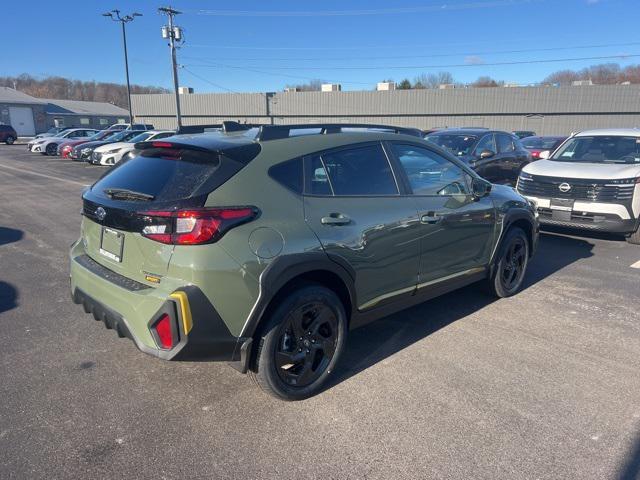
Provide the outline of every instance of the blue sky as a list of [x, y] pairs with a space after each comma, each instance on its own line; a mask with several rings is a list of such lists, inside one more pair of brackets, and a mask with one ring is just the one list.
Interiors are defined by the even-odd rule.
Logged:
[[[640, 54], [638, 0], [395, 0], [305, 2], [289, 0], [223, 2], [175, 0], [170, 5], [184, 13], [177, 20], [184, 29], [186, 41], [178, 54], [181, 85], [193, 86], [198, 92], [235, 91], [276, 91], [291, 83], [300, 83], [312, 78], [343, 82], [343, 89], [370, 89], [383, 78], [400, 79], [443, 70], [450, 71], [458, 81], [471, 82], [481, 75], [523, 84], [539, 81], [552, 71], [614, 61], [623, 65], [640, 63], [640, 57], [508, 65], [489, 65], [495, 63]], [[2, 27], [11, 47], [4, 50], [1, 75], [28, 73], [35, 76], [59, 75], [77, 79], [124, 83], [124, 70], [119, 26], [99, 14], [116, 7], [126, 13], [138, 11], [144, 15], [127, 25], [131, 83], [172, 87], [168, 47], [159, 34], [165, 20], [156, 10], [162, 3], [146, 1], [71, 1], [29, 0], [25, 2], [4, 2]]]

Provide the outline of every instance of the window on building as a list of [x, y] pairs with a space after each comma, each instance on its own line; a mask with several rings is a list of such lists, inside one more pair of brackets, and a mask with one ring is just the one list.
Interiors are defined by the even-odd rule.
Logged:
[[107, 125], [109, 124], [109, 120], [105, 118], [100, 118], [99, 120], [99, 124], [102, 125]]
[[86, 117], [82, 117], [81, 119], [80, 117], [80, 125], [90, 125], [90, 119]]
[[126, 119], [124, 118], [118, 118], [117, 121], [117, 123], [126, 123]]

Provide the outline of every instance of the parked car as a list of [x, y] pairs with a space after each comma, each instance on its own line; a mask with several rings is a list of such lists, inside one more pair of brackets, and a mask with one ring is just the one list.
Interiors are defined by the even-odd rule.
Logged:
[[536, 132], [530, 131], [514, 131], [511, 133], [519, 138], [519, 139], [523, 139], [529, 137], [536, 136]]
[[110, 130], [153, 130], [154, 128], [153, 124], [129, 123], [121, 123], [115, 124], [109, 127]]
[[513, 135], [506, 132], [489, 130], [482, 128], [463, 128], [441, 130], [428, 135], [424, 138], [441, 147], [446, 149], [465, 162], [481, 176], [493, 183], [504, 184], [515, 186], [519, 173], [523, 166], [532, 161], [532, 156], [522, 145], [519, 139]]
[[59, 144], [72, 139], [78, 139], [87, 138], [98, 132], [99, 130], [82, 128], [65, 130], [51, 137], [46, 137], [29, 141], [27, 147], [30, 152], [38, 152], [44, 155], [56, 155], [58, 146]]
[[517, 191], [537, 204], [541, 224], [593, 231], [615, 232], [624, 234], [630, 243], [640, 244], [640, 129], [607, 129], [580, 132], [566, 140], [549, 158], [534, 162], [524, 168], [519, 177]]
[[73, 128], [74, 127], [53, 127], [51, 128], [45, 132], [38, 134], [33, 138], [35, 139], [39, 139], [47, 137], [51, 137], [56, 135], [66, 130]]
[[[350, 125], [277, 125], [241, 132], [175, 136], [137, 144], [141, 151], [134, 158], [119, 164], [83, 193], [82, 236], [70, 249], [71, 290], [74, 301], [123, 337], [128, 337], [144, 352], [163, 359], [196, 358], [231, 361], [242, 372], [249, 372], [264, 390], [281, 399], [296, 400], [319, 392], [341, 356], [349, 329], [471, 283], [483, 281], [497, 297], [507, 297], [520, 291], [530, 257], [536, 248], [538, 227], [533, 205], [509, 187], [489, 184], [459, 159], [404, 128], [384, 126], [387, 131], [349, 131]], [[322, 134], [292, 135], [297, 130], [315, 128]]]
[[63, 158], [72, 158], [70, 157], [73, 147], [86, 143], [93, 141], [98, 141], [102, 140], [115, 133], [114, 131], [104, 130], [100, 130], [90, 137], [79, 139], [70, 140], [59, 145], [58, 148], [57, 154]]
[[135, 143], [162, 139], [176, 134], [176, 132], [168, 130], [164, 131], [149, 130], [141, 133], [127, 140], [103, 145], [94, 149], [91, 158], [91, 163], [98, 165], [111, 166], [120, 162], [124, 155], [135, 150]]
[[95, 148], [104, 145], [128, 140], [141, 133], [143, 131], [127, 130], [121, 131], [114, 131], [108, 136], [101, 140], [88, 142], [74, 147], [69, 155], [72, 160], [91, 162], [91, 156]]
[[17, 133], [14, 128], [10, 125], [0, 124], [0, 142], [4, 142], [8, 145], [12, 145], [18, 137]]
[[568, 138], [565, 136], [533, 136], [522, 139], [522, 144], [531, 154], [534, 160], [547, 157]]

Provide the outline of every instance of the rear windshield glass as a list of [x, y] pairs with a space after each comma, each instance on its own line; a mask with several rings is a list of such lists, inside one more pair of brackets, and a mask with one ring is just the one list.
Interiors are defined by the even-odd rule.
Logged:
[[477, 139], [477, 137], [471, 135], [451, 134], [441, 134], [439, 135], [429, 135], [425, 137], [426, 140], [450, 151], [455, 155], [460, 156], [468, 155], [470, 154]]
[[582, 136], [573, 138], [567, 142], [553, 155], [551, 159], [556, 161], [571, 162], [636, 164], [640, 163], [640, 137], [624, 136]]
[[141, 196], [149, 196], [149, 200], [164, 202], [186, 199], [203, 193], [200, 189], [204, 186], [218, 168], [220, 164], [219, 156], [214, 153], [186, 150], [168, 149], [147, 149], [135, 157], [120, 163], [94, 185], [91, 190], [97, 197], [106, 198], [114, 198], [107, 195], [106, 191], [122, 190], [133, 192]]
[[556, 144], [561, 140], [557, 138], [529, 137], [521, 140], [523, 146], [528, 149], [537, 149], [548, 150], [553, 149]]

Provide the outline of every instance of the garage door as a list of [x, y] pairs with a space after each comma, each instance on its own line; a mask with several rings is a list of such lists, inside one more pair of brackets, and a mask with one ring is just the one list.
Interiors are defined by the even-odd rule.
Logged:
[[28, 107], [9, 107], [10, 123], [16, 131], [19, 136], [31, 136], [35, 135], [34, 121], [32, 108]]

